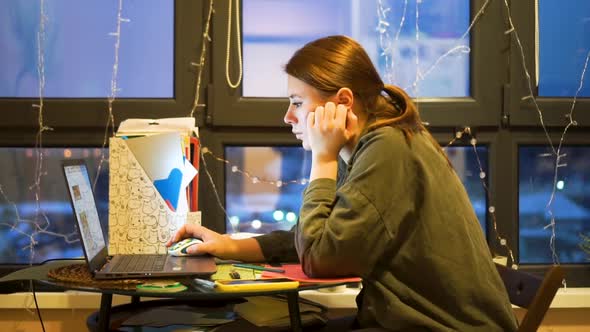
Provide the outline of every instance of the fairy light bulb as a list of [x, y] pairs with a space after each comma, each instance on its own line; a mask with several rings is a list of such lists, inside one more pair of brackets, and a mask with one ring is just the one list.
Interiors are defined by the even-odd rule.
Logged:
[[233, 228], [235, 228], [239, 225], [240, 221], [240, 220], [238, 216], [231, 216], [229, 219], [230, 223]]
[[279, 210], [275, 210], [273, 213], [273, 219], [276, 221], [282, 221], [285, 217], [285, 213], [283, 211]]
[[297, 219], [297, 215], [293, 212], [287, 212], [285, 219], [289, 222], [292, 223], [296, 222]]
[[255, 229], [260, 229], [262, 225], [262, 222], [260, 220], [256, 219], [254, 219], [251, 223], [251, 227]]

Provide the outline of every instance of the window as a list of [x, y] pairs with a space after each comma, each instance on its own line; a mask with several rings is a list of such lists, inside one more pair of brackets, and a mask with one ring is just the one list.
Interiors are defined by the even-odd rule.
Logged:
[[[78, 257], [82, 255], [60, 164], [60, 159], [80, 157], [86, 160], [92, 173], [97, 171], [97, 152], [102, 150], [108, 116], [107, 98], [109, 94], [115, 53], [115, 37], [108, 34], [117, 28], [117, 2], [91, 1], [80, 5], [71, 1], [45, 1], [44, 12], [47, 17], [45, 36], [45, 82], [43, 125], [48, 127], [37, 141], [40, 124], [38, 110], [31, 105], [39, 103], [37, 68], [37, 34], [41, 9], [38, 2], [25, 4], [18, 1], [0, 3], [0, 46], [2, 53], [0, 65], [0, 158], [2, 165], [0, 175], [0, 234], [5, 241], [1, 247], [0, 274], [51, 258]], [[193, 101], [195, 74], [190, 64], [197, 56], [194, 42], [202, 33], [201, 19], [202, 9], [199, 2], [145, 2], [131, 0], [123, 2], [122, 17], [131, 21], [121, 23], [121, 39], [117, 82], [120, 89], [113, 104], [114, 128], [126, 118], [156, 118], [188, 116]], [[104, 149], [106, 157], [95, 193], [105, 236], [108, 219], [108, 148]], [[43, 172], [41, 177], [39, 208], [30, 187], [35, 179], [35, 166], [38, 151], [43, 153]], [[31, 237], [37, 242], [32, 251], [28, 251]], [[41, 149], [34, 148], [38, 142], [43, 144]]]
[[548, 97], [571, 97], [577, 95], [581, 97], [590, 97], [590, 85], [586, 84], [578, 93], [580, 76], [590, 51], [590, 22], [586, 17], [590, 10], [590, 2], [577, 0], [564, 2], [558, 1], [539, 1], [539, 33], [539, 96]]
[[[469, 55], [459, 52], [440, 60], [443, 65], [430, 69], [440, 57], [455, 47], [468, 48], [469, 37], [461, 39], [469, 24], [469, 1], [455, 1], [443, 3], [435, 1], [423, 1], [418, 8], [421, 22], [420, 41], [416, 43], [416, 1], [401, 2], [397, 1], [384, 1], [380, 8], [376, 1], [364, 2], [356, 0], [305, 1], [297, 0], [282, 1], [280, 6], [273, 5], [273, 1], [265, 0], [244, 1], [243, 15], [244, 79], [243, 97], [286, 97], [286, 77], [282, 68], [292, 54], [306, 43], [321, 36], [340, 34], [351, 36], [363, 44], [385, 81], [404, 87], [413, 95], [423, 97], [469, 97]], [[416, 79], [416, 64], [418, 60], [421, 73], [428, 73], [428, 79]], [[385, 7], [391, 8], [386, 13], [378, 10]], [[324, 18], [329, 12], [331, 19]], [[412, 88], [415, 81], [418, 88]], [[376, 27], [381, 31], [375, 34]], [[416, 61], [416, 51], [419, 55]]]
[[[0, 236], [3, 240], [0, 249], [0, 264], [20, 264], [39, 263], [49, 259], [83, 257], [71, 204], [61, 166], [61, 160], [84, 158], [87, 162], [93, 182], [96, 178], [96, 172], [102, 157], [106, 158], [94, 188], [99, 215], [105, 236], [108, 236], [107, 226], [108, 216], [108, 151], [97, 148], [64, 148], [52, 147], [39, 150], [32, 148], [0, 148], [0, 160], [2, 165], [0, 175], [0, 185], [2, 190], [0, 202]], [[37, 153], [42, 153], [43, 157], [42, 171], [52, 176], [42, 176], [38, 203], [35, 198], [36, 190]]]
[[[118, 6], [114, 4], [108, 6], [99, 1], [80, 2], [72, 1], [46, 1], [45, 8], [46, 15], [44, 52], [46, 85], [45, 96], [60, 98], [103, 98], [111, 95], [111, 74], [113, 70], [115, 37], [109, 34], [116, 31]], [[173, 98], [173, 70], [174, 2], [144, 1], [125, 1], [123, 15], [133, 21], [133, 25], [122, 22], [118, 78], [119, 98]], [[0, 21], [4, 22], [0, 42], [3, 50], [3, 60], [0, 64], [0, 97], [34, 98], [38, 96], [37, 49], [36, 37], [39, 26], [40, 2], [26, 4], [16, 1], [5, 1], [0, 4]], [[145, 42], [145, 36], [149, 36], [149, 42]]]
[[[229, 3], [223, 2], [216, 4], [218, 16], [213, 24], [214, 32], [212, 58], [228, 60], [228, 70], [224, 60], [213, 66], [209, 96], [215, 101], [207, 111], [207, 123], [219, 126], [256, 126], [273, 127], [282, 125], [282, 113], [287, 107], [285, 76], [281, 69], [294, 50], [316, 37], [334, 34], [350, 35], [362, 43], [387, 82], [393, 82], [407, 89], [410, 94], [421, 99], [420, 106], [423, 118], [431, 124], [454, 126], [457, 118], [471, 124], [494, 125], [499, 123], [499, 117], [492, 114], [502, 106], [502, 51], [494, 46], [502, 42], [502, 36], [495, 33], [494, 24], [480, 24], [476, 30], [469, 30], [469, 21], [479, 12], [486, 1], [471, 1], [455, 0], [442, 3], [435, 1], [406, 1], [331, 1], [282, 1], [280, 7], [270, 0], [243, 0], [242, 7], [243, 37], [236, 42], [236, 8], [231, 9], [232, 30], [228, 32]], [[238, 79], [241, 62], [238, 52], [238, 41], [243, 46], [243, 82], [235, 89], [229, 86], [227, 76], [234, 82]], [[500, 4], [487, 5], [486, 15], [501, 22]], [[381, 36], [388, 40], [395, 45], [380, 41]], [[331, 20], [325, 20], [325, 13], [330, 13]], [[484, 81], [473, 77], [487, 77]], [[386, 24], [379, 24], [381, 18]]]
[[[551, 148], [544, 146], [519, 146], [519, 240], [520, 263], [526, 263], [549, 264], [553, 263], [552, 251], [548, 250], [554, 228], [555, 232], [555, 242], [557, 259], [561, 263], [583, 263], [587, 262], [589, 254], [581, 250], [582, 235], [590, 235], [590, 227], [587, 222], [590, 217], [590, 211], [588, 199], [590, 172], [590, 147], [584, 146], [570, 146], [562, 147], [561, 152], [565, 158], [559, 164], [567, 164], [567, 167], [560, 167], [555, 178], [555, 160]], [[554, 219], [555, 228], [548, 227]]]
[[[558, 261], [566, 266], [568, 273], [568, 286], [588, 285], [588, 255], [579, 246], [586, 231], [583, 223], [571, 213], [576, 211], [582, 213], [590, 207], [580, 196], [577, 186], [583, 186], [583, 181], [578, 180], [586, 173], [579, 166], [584, 157], [586, 147], [590, 142], [590, 137], [586, 134], [590, 116], [585, 112], [580, 111], [588, 108], [589, 102], [584, 68], [590, 48], [590, 40], [585, 37], [586, 24], [583, 18], [588, 9], [588, 2], [580, 0], [565, 2], [550, 0], [529, 2], [511, 2], [510, 7], [516, 33], [510, 31], [510, 76], [504, 89], [505, 105], [502, 114], [504, 127], [509, 129], [505, 134], [499, 134], [506, 140], [500, 150], [504, 151], [497, 163], [512, 162], [513, 185], [507, 187], [501, 182], [499, 194], [509, 196], [511, 200], [501, 197], [505, 207], [513, 212], [504, 216], [500, 221], [502, 228], [508, 230], [509, 242], [517, 254], [517, 260], [527, 269], [540, 272], [542, 266]], [[564, 145], [558, 168], [555, 181], [556, 150], [560, 143]], [[552, 248], [551, 213], [555, 218], [555, 252]], [[550, 199], [553, 190], [556, 194]]]
[[[242, 232], [265, 233], [276, 230], [290, 230], [298, 219], [302, 193], [306, 186], [311, 166], [311, 153], [298, 146], [234, 146], [230, 145], [225, 147], [225, 157], [228, 161], [225, 168], [225, 197], [227, 217], [225, 229], [227, 233]], [[454, 167], [466, 188], [482, 228], [486, 230], [486, 217], [487, 197], [481, 182], [478, 158], [482, 164], [483, 172], [487, 173], [487, 147], [477, 147], [477, 157], [472, 147], [454, 146], [445, 149]]]
[[[575, 0], [564, 2], [556, 0], [526, 2], [520, 1], [511, 4], [514, 23], [517, 29], [522, 51], [516, 42], [516, 35], [511, 33], [510, 72], [510, 82], [505, 87], [506, 106], [505, 115], [512, 126], [538, 126], [540, 122], [539, 111], [542, 115], [544, 126], [564, 128], [570, 120], [567, 114], [573, 110], [574, 121], [581, 123], [590, 123], [590, 114], [578, 110], [588, 108], [590, 104], [587, 74], [583, 75], [586, 62], [590, 53], [590, 41], [587, 34], [589, 27], [586, 17], [590, 4], [583, 0]], [[525, 68], [530, 76], [530, 82], [525, 73]], [[577, 95], [575, 106], [572, 98]], [[535, 103], [531, 97], [536, 97]]]
[[[194, 42], [202, 34], [200, 25], [192, 23], [201, 21], [201, 2], [170, 2], [129, 0], [123, 2], [121, 17], [130, 21], [120, 23], [121, 28], [116, 81], [118, 89], [113, 107], [115, 126], [122, 120], [128, 118], [153, 118], [186, 116], [191, 113], [194, 91], [195, 73], [191, 65], [197, 58]], [[57, 131], [62, 128], [73, 128], [97, 133], [93, 146], [102, 144], [101, 137], [109, 118], [106, 97], [111, 94], [111, 82], [115, 60], [115, 45], [117, 38], [109, 34], [117, 31], [118, 3], [94, 0], [81, 3], [69, 1], [44, 1], [44, 11], [47, 18], [45, 26], [44, 61], [45, 82], [43, 119], [45, 124]], [[18, 1], [8, 1], [0, 3], [0, 19], [3, 27], [0, 31], [0, 45], [4, 53], [0, 65], [0, 105], [4, 112], [11, 111], [12, 115], [0, 120], [0, 128], [10, 129], [16, 127], [34, 130], [38, 127], [37, 110], [32, 105], [38, 103], [37, 46], [36, 36], [40, 26], [40, 3], [25, 4]]]
[[[565, 182], [554, 200], [557, 221], [556, 246], [559, 258], [568, 270], [568, 286], [589, 285], [590, 275], [585, 253], [575, 245], [578, 234], [589, 233], [583, 222], [589, 215], [566, 219], [561, 214], [577, 210], [557, 208], [564, 202], [574, 203], [582, 211], [590, 210], [583, 184], [587, 181], [584, 165], [590, 143], [587, 126], [590, 122], [588, 78], [581, 78], [590, 47], [584, 14], [588, 12], [587, 0], [510, 1], [456, 0], [443, 2], [431, 0], [407, 1], [404, 28], [392, 50], [393, 67], [381, 53], [379, 23], [379, 5], [390, 8], [387, 17], [390, 41], [394, 41], [406, 2], [389, 0], [297, 1], [243, 0], [239, 2], [240, 36], [236, 38], [236, 9], [232, 6], [232, 31], [228, 33], [229, 1], [214, 1], [215, 14], [212, 21], [201, 90], [202, 104], [195, 114], [204, 147], [254, 176], [275, 180], [280, 167], [267, 174], [255, 156], [260, 154], [278, 164], [297, 164], [278, 175], [280, 179], [298, 179], [305, 170], [306, 159], [282, 120], [289, 101], [283, 96], [284, 82], [280, 69], [294, 47], [325, 34], [349, 34], [364, 44], [384, 77], [405, 87], [416, 77], [416, 62], [425, 76], [416, 92], [408, 90], [416, 99], [422, 118], [442, 145], [456, 139], [456, 133], [470, 126], [489, 192], [483, 188], [478, 162], [468, 139], [457, 140], [447, 151], [464, 183], [482, 226], [486, 229], [489, 244], [496, 253], [505, 254], [498, 241], [505, 238], [522, 268], [540, 273], [552, 260], [547, 236], [545, 204], [530, 203], [535, 194], [546, 200], [552, 182], [549, 158], [540, 157], [548, 149], [549, 139], [555, 146], [568, 123], [572, 124], [564, 137], [567, 166], [559, 168], [559, 178]], [[105, 36], [116, 28], [116, 3], [93, 0], [82, 6], [47, 1], [47, 84], [43, 124], [54, 129], [43, 132], [43, 146], [51, 146], [46, 153], [61, 159], [63, 147], [74, 146], [71, 151], [91, 151], [103, 145], [108, 117], [106, 96], [110, 93], [98, 84], [109, 86], [114, 58], [114, 37]], [[173, 4], [124, 0], [123, 16], [131, 21], [122, 25], [119, 74], [120, 93], [113, 104], [115, 127], [126, 118], [156, 118], [188, 116], [194, 100], [197, 68], [210, 1], [177, 1]], [[26, 202], [30, 193], [19, 184], [19, 192], [12, 192], [19, 178], [6, 170], [26, 171], [28, 166], [18, 167], [34, 144], [39, 126], [35, 85], [35, 32], [38, 26], [39, 5], [10, 1], [0, 5], [0, 44], [3, 56], [0, 65], [0, 149], [2, 168], [0, 184], [8, 197], [0, 196], [3, 217], [10, 212], [7, 201]], [[257, 203], [255, 197], [247, 198], [254, 181], [206, 153], [201, 170], [199, 196], [204, 225], [222, 233], [232, 226], [230, 216], [239, 216], [239, 230], [254, 231], [246, 221], [260, 219], [261, 227], [287, 225], [287, 215], [296, 204], [283, 204], [276, 194], [283, 190], [292, 198], [302, 186], [267, 187], [277, 206], [264, 206], [258, 216], [245, 209], [244, 199]], [[244, 80], [236, 90], [227, 85], [225, 62], [230, 40], [229, 75], [235, 82], [238, 74], [237, 42], [243, 47]], [[47, 160], [48, 172], [43, 178], [42, 196], [56, 194], [62, 170], [53, 170]], [[439, 62], [439, 70], [428, 71], [429, 63], [457, 44], [460, 50]], [[101, 17], [91, 30], [83, 30], [85, 13], [92, 9]], [[96, 56], [86, 70], [80, 70], [78, 59], [86, 59], [88, 52]], [[66, 256], [80, 253], [77, 243], [60, 248]], [[54, 215], [53, 205], [44, 207], [60, 225], [63, 216]], [[9, 247], [12, 263], [25, 258]], [[71, 83], [82, 72], [96, 78]], [[283, 225], [274, 220], [277, 209], [283, 211]], [[508, 27], [508, 8], [515, 30]], [[23, 20], [14, 20], [16, 13], [26, 13]], [[574, 98], [580, 82], [584, 83], [574, 103]], [[59, 211], [65, 214], [65, 205], [58, 203]], [[16, 70], [24, 71], [20, 81]], [[524, 68], [531, 76], [530, 86]]]
[[[226, 223], [226, 233], [241, 232], [266, 233], [276, 230], [289, 230], [294, 226], [298, 219], [302, 193], [308, 182], [309, 173], [311, 169], [311, 152], [296, 146], [270, 146], [266, 147], [246, 146], [226, 146], [225, 151], [225, 158], [231, 162], [226, 166], [226, 206], [228, 217]], [[242, 170], [248, 174], [242, 173], [236, 170]]]

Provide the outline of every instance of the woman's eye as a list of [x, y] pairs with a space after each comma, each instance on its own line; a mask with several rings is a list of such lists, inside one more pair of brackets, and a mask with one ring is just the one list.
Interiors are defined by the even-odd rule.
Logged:
[[294, 103], [290, 103], [297, 108], [298, 108], [303, 104], [300, 102], [292, 102]]

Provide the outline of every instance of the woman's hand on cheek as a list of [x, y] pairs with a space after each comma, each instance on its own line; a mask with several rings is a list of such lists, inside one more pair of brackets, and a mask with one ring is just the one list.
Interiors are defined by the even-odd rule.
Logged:
[[[351, 136], [349, 126], [355, 124], [347, 124], [347, 119], [351, 119], [348, 109], [343, 105], [336, 105], [332, 102], [328, 102], [325, 106], [318, 106], [315, 111], [308, 114], [307, 121], [307, 128], [312, 154], [321, 159], [336, 160], [340, 149], [347, 143]], [[353, 122], [356, 122], [356, 116], [354, 116]]]

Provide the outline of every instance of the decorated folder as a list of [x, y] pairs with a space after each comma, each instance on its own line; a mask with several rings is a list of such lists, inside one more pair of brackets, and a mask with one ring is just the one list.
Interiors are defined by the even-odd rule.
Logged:
[[165, 201], [140, 163], [132, 152], [124, 139], [113, 136], [110, 140], [110, 147], [109, 165], [110, 169], [109, 186], [109, 255], [120, 254], [163, 254], [167, 252], [165, 244], [178, 229], [185, 223], [193, 223], [200, 224], [201, 212], [177, 212], [170, 208], [170, 204]]

